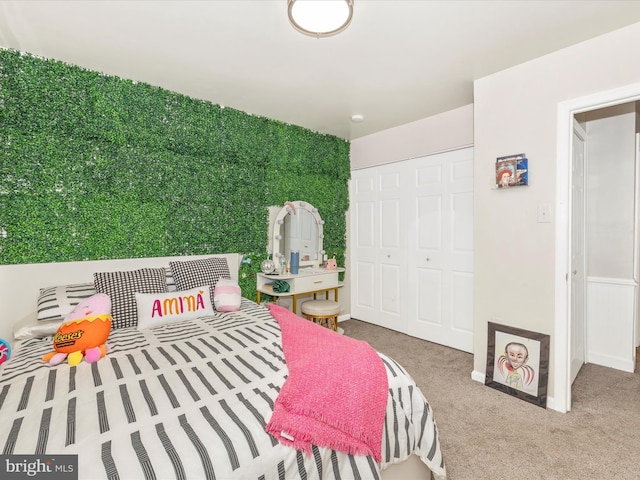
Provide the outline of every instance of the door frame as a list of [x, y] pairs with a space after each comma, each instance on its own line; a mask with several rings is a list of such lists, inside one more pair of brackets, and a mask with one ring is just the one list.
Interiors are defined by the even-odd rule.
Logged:
[[570, 411], [571, 404], [570, 362], [571, 342], [571, 229], [571, 152], [573, 133], [573, 119], [576, 114], [620, 104], [640, 100], [640, 82], [623, 87], [605, 91], [558, 103], [557, 112], [556, 200], [555, 265], [555, 289], [554, 340], [553, 354], [554, 360], [554, 386], [553, 409], [562, 412]]
[[[581, 201], [582, 205], [580, 224], [581, 238], [571, 238], [571, 245], [572, 250], [570, 254], [571, 268], [570, 301], [569, 305], [574, 306], [574, 287], [579, 285], [575, 278], [581, 279], [579, 287], [581, 291], [581, 309], [582, 315], [578, 317], [571, 311], [571, 322], [570, 335], [575, 335], [576, 331], [573, 324], [577, 318], [581, 325], [581, 340], [571, 337], [571, 342], [574, 347], [578, 340], [583, 344], [581, 350], [582, 356], [580, 366], [574, 371], [575, 354], [573, 347], [569, 358], [570, 384], [572, 384], [579, 371], [586, 362], [587, 356], [587, 325], [586, 318], [587, 312], [586, 303], [587, 281], [586, 268], [587, 260], [586, 256], [587, 250], [586, 225], [587, 203], [586, 186], [588, 175], [586, 147], [587, 143], [587, 132], [574, 117], [573, 122], [573, 128], [572, 143], [570, 148], [572, 169], [571, 182], [573, 183], [575, 179], [574, 171], [576, 162], [575, 157], [575, 141], [578, 136], [582, 141], [582, 197]], [[572, 216], [576, 213], [572, 204], [571, 211], [572, 217], [570, 227], [570, 232], [577, 232], [574, 223], [576, 219]], [[582, 251], [580, 257], [581, 261], [579, 265], [574, 265], [574, 252]], [[575, 197], [572, 184], [571, 196], [572, 202]], [[573, 273], [577, 270], [581, 273], [577, 278]]]

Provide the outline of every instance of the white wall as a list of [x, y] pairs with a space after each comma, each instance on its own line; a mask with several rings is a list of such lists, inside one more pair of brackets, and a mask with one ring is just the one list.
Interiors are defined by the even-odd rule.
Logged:
[[[549, 395], [553, 396], [554, 374], [555, 270], [555, 218], [552, 210], [552, 223], [537, 223], [537, 206], [542, 205], [554, 206], [556, 199], [556, 164], [558, 103], [637, 83], [640, 78], [640, 64], [637, 60], [637, 47], [640, 43], [640, 23], [638, 23], [481, 79], [474, 82], [475, 208], [475, 271], [474, 292], [475, 342], [474, 371], [485, 372], [488, 321], [492, 320], [551, 335]], [[521, 152], [526, 153], [529, 159], [529, 186], [515, 188], [505, 191], [493, 189], [495, 157]]]
[[598, 277], [632, 280], [634, 273], [635, 160], [635, 102], [623, 104], [597, 110], [586, 114], [587, 150], [586, 188], [587, 204], [587, 276]]
[[353, 140], [350, 147], [351, 171], [378, 165], [400, 161], [473, 145], [473, 105], [468, 105], [457, 109]]

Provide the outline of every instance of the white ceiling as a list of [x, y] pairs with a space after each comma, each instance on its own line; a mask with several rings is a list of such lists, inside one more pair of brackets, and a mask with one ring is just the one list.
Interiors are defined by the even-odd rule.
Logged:
[[[351, 140], [372, 133], [473, 103], [473, 80], [579, 42], [640, 21], [640, 1], [517, 1], [355, 0], [352, 26], [336, 37], [317, 39], [299, 34], [287, 23], [287, 0], [130, 1], [32, 1], [0, 1], [0, 45], [146, 83], [236, 109]], [[351, 123], [353, 113], [364, 115], [363, 123]]]

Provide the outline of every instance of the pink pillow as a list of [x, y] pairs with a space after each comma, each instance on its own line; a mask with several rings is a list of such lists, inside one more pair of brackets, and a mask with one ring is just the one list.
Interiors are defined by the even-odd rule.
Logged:
[[218, 280], [214, 289], [214, 306], [217, 311], [222, 312], [230, 312], [239, 310], [241, 303], [241, 290], [237, 282], [230, 279], [222, 278]]

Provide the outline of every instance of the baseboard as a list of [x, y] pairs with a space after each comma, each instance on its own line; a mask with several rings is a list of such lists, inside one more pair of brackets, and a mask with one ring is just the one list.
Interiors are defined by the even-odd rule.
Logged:
[[623, 371], [629, 373], [634, 373], [635, 369], [635, 361], [625, 358], [615, 357], [605, 354], [601, 354], [597, 352], [589, 351], [586, 363], [590, 363]]
[[338, 318], [338, 322], [347, 320], [351, 319], [351, 315], [349, 314], [343, 314], [345, 315], [340, 315]]
[[483, 384], [485, 383], [485, 373], [476, 371], [474, 370], [471, 375], [472, 380], [479, 382]]

